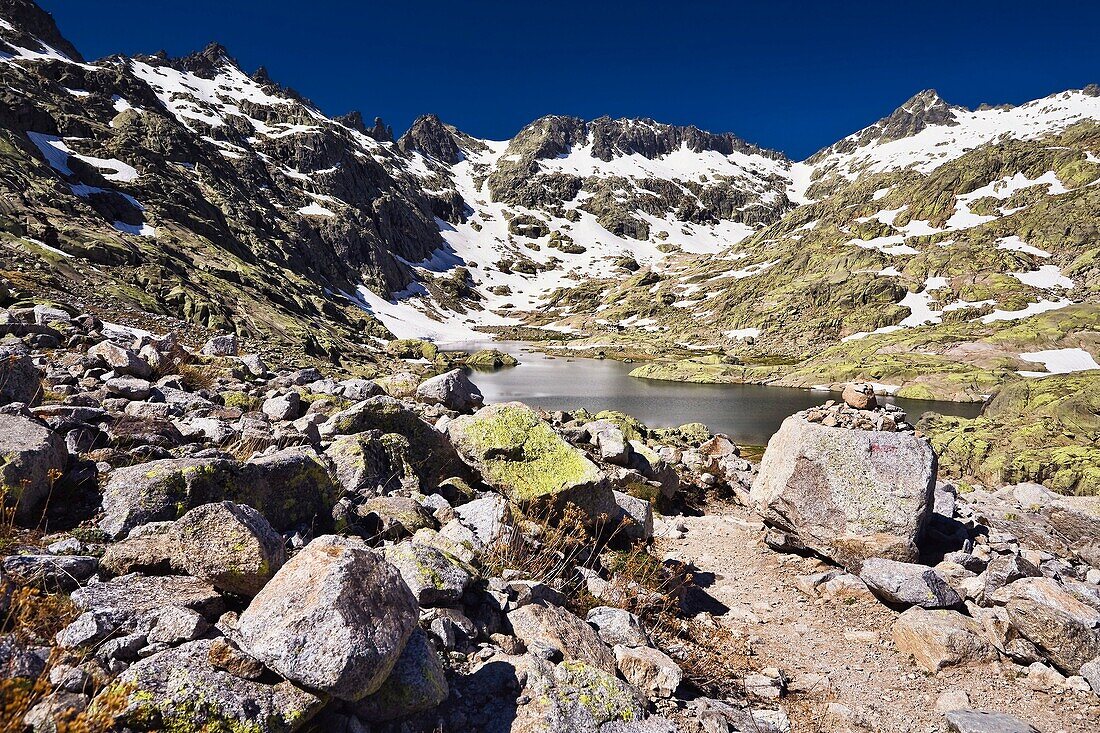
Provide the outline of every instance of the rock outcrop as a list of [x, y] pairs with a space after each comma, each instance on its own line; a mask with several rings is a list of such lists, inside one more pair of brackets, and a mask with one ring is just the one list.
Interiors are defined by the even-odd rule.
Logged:
[[236, 629], [243, 649], [289, 680], [344, 700], [359, 700], [379, 690], [399, 658], [417, 622], [417, 602], [397, 570], [379, 554], [357, 540], [324, 535], [314, 540], [284, 565], [243, 611]]
[[786, 419], [778, 432], [770, 440], [751, 492], [751, 500], [768, 523], [793, 536], [800, 544], [857, 571], [865, 558], [882, 557], [905, 562], [918, 558], [918, 545], [931, 504], [936, 472], [936, 456], [927, 440], [908, 432], [847, 429], [810, 422], [801, 414]]

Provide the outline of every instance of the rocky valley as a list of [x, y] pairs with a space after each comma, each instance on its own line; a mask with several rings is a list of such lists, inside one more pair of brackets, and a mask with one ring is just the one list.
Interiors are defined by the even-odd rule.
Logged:
[[[480, 731], [630, 733], [1079, 733], [1100, 728], [1100, 88], [1089, 86], [1015, 106], [960, 108], [925, 90], [882, 119], [799, 162], [728, 134], [643, 119], [540, 117], [505, 141], [479, 139], [428, 113], [402, 134], [357, 112], [333, 118], [261, 69], [249, 74], [217, 43], [181, 59], [162, 53], [86, 60], [33, 0], [0, 0], [0, 731], [227, 733]], [[542, 352], [544, 368], [567, 370], [575, 358], [617, 359], [639, 384], [759, 385], [817, 390], [811, 406], [782, 412], [766, 445], [745, 445], [701, 422], [653, 420], [580, 403], [549, 410], [482, 392], [496, 370], [525, 369], [516, 341]], [[944, 402], [976, 403], [972, 413], [947, 414]]]

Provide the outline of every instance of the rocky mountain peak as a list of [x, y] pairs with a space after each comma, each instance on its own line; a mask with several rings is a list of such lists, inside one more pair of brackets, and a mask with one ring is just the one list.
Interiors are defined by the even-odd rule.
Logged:
[[592, 141], [594, 156], [608, 162], [616, 155], [639, 154], [650, 159], [666, 155], [682, 148], [686, 148], [696, 153], [714, 151], [728, 156], [736, 152], [762, 155], [779, 160], [786, 160], [785, 155], [776, 151], [766, 150], [750, 144], [730, 133], [718, 134], [702, 130], [695, 126], [681, 126], [659, 123], [649, 118], [631, 119], [614, 119], [604, 116], [590, 122], [588, 126]]
[[510, 142], [507, 151], [507, 155], [515, 155], [536, 160], [554, 158], [567, 153], [572, 147], [586, 144], [588, 136], [587, 125], [582, 118], [556, 115], [548, 115], [534, 121], [522, 129]]
[[810, 157], [807, 162], [813, 164], [819, 162], [831, 154], [851, 153], [868, 145], [885, 143], [913, 136], [930, 126], [955, 126], [959, 124], [955, 111], [959, 107], [951, 107], [933, 88], [918, 92], [889, 115], [869, 126]]
[[215, 42], [210, 42], [200, 51], [177, 60], [172, 64], [181, 70], [190, 72], [202, 78], [213, 78], [219, 69], [227, 65], [240, 69], [236, 61], [222, 44]]
[[10, 36], [14, 42], [23, 47], [29, 47], [35, 50], [34, 46], [45, 44], [73, 60], [83, 62], [84, 58], [70, 42], [62, 36], [51, 14], [42, 9], [32, 0], [0, 0], [0, 18], [12, 26], [9, 30], [0, 26], [0, 49], [6, 36]]
[[344, 115], [335, 119], [340, 123], [380, 142], [393, 142], [393, 131], [392, 126], [386, 125], [381, 116], [376, 116], [372, 126], [368, 127], [361, 112], [356, 109]]
[[861, 146], [871, 141], [886, 142], [900, 139], [914, 135], [931, 125], [953, 126], [958, 124], [953, 108], [944, 101], [935, 90], [928, 89], [917, 93], [892, 113], [862, 132], [860, 139]]
[[346, 114], [335, 118], [336, 121], [363, 134], [367, 134], [368, 130], [361, 112], [357, 110], [352, 110]]
[[898, 139], [915, 134], [929, 125], [943, 125], [952, 126], [958, 124], [952, 108], [935, 90], [930, 89], [919, 92], [883, 121], [881, 139]]
[[406, 153], [417, 152], [447, 164], [455, 164], [463, 159], [463, 151], [477, 152], [485, 149], [484, 144], [472, 137], [463, 133], [453, 126], [445, 123], [436, 114], [426, 114], [417, 118], [397, 143], [400, 149]]

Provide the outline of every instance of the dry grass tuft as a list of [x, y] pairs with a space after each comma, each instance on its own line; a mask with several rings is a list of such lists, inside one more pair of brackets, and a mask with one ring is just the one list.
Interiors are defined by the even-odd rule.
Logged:
[[14, 634], [19, 641], [30, 643], [50, 642], [56, 634], [75, 619], [80, 613], [67, 595], [44, 592], [39, 589], [27, 586], [16, 588], [11, 592], [8, 610], [0, 627], [4, 632]]
[[[128, 706], [133, 687], [124, 685], [113, 685], [95, 698], [86, 711], [66, 710], [53, 716], [51, 729], [57, 733], [110, 733], [119, 730], [118, 720]], [[26, 729], [24, 718], [35, 706], [49, 698], [51, 691], [49, 672], [54, 663], [52, 659], [40, 676], [33, 681], [19, 678], [0, 679], [0, 731], [22, 731]]]
[[519, 572], [523, 578], [553, 586], [567, 595], [576, 592], [579, 587], [575, 571], [576, 567], [590, 567], [596, 557], [592, 551], [593, 541], [585, 524], [586, 515], [575, 507], [569, 506], [560, 512], [548, 511], [532, 516], [518, 517], [499, 540], [487, 549], [482, 558], [482, 565], [487, 577], [500, 576], [506, 571]]
[[182, 378], [185, 388], [192, 392], [213, 388], [220, 373], [219, 369], [213, 365], [193, 364], [179, 364], [176, 369], [176, 373]]

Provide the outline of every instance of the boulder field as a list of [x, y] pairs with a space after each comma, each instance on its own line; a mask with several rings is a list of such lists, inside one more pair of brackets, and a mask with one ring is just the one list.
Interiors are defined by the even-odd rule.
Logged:
[[[1100, 522], [1037, 484], [961, 494], [937, 479], [936, 453], [899, 410], [854, 386], [843, 399], [788, 417], [756, 467], [730, 440], [699, 425], [654, 430], [621, 413], [544, 412], [519, 403], [487, 404], [465, 371], [375, 381], [310, 367], [273, 369], [226, 334], [189, 349], [175, 335], [153, 336], [82, 315], [52, 326], [58, 337], [9, 339], [5, 367], [18, 373], [0, 406], [6, 524], [0, 573], [0, 655], [9, 689], [29, 689], [14, 725], [40, 732], [67, 718], [120, 730], [311, 731], [791, 731], [801, 726], [799, 696], [780, 666], [750, 665], [719, 632], [729, 620], [696, 566], [661, 554], [657, 539], [684, 536], [682, 517], [738, 504], [758, 513], [760, 547], [818, 557], [825, 571], [784, 579], [821, 602], [871, 598], [895, 614], [889, 641], [927, 674], [1013, 664], [1031, 679], [1089, 697], [1100, 683]], [[980, 732], [982, 724], [1029, 726], [1007, 711], [953, 710], [940, 724]]]

